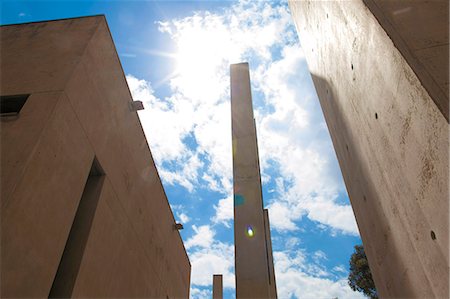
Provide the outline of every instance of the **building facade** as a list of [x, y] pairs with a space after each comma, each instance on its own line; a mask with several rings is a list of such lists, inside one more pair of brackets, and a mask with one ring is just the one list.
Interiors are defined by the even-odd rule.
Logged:
[[449, 1], [402, 1], [356, 0], [352, 1], [288, 1], [291, 11], [334, 146], [378, 292], [381, 298], [449, 298], [449, 177], [448, 70], [448, 31]]
[[0, 72], [1, 112], [1, 297], [102, 297], [189, 298], [190, 264], [136, 112], [139, 103], [133, 102], [104, 15], [54, 21], [2, 26], [0, 30], [1, 46]]

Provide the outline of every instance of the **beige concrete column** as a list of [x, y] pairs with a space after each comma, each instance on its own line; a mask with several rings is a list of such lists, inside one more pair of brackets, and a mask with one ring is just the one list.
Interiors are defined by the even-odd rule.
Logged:
[[270, 291], [269, 274], [270, 270], [266, 242], [266, 230], [264, 221], [258, 153], [250, 87], [249, 67], [247, 62], [231, 65], [231, 99], [232, 121], [233, 161], [234, 193], [235, 266], [236, 280], [236, 298], [271, 298]]
[[213, 299], [223, 299], [223, 276], [218, 274], [214, 274], [213, 277]]

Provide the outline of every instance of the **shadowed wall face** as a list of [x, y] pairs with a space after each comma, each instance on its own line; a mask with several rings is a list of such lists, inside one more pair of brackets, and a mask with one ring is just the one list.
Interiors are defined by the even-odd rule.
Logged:
[[272, 255], [268, 253], [268, 244], [266, 239], [271, 233], [267, 233], [264, 219], [258, 151], [257, 147], [256, 130], [254, 119], [250, 86], [249, 68], [247, 63], [231, 65], [231, 99], [232, 121], [233, 167], [234, 191], [234, 218], [235, 252], [236, 294], [237, 298], [276, 298], [276, 290], [272, 289], [274, 276], [270, 280], [270, 272], [273, 267]]
[[[0, 70], [9, 76], [0, 76], [0, 91], [3, 111], [3, 99], [10, 101], [17, 95], [28, 95], [19, 112], [1, 116], [1, 197], [1, 297], [63, 297], [104, 298], [108, 297], [173, 298], [189, 298], [190, 264], [178, 231], [174, 229], [175, 222], [136, 112], [130, 110], [131, 96], [104, 16], [97, 16], [0, 27], [1, 49]], [[8, 104], [9, 109], [16, 109]]]
[[99, 165], [97, 160], [94, 158], [82, 195], [81, 199], [78, 206], [62, 256], [50, 291], [49, 298], [71, 298], [73, 290], [79, 271], [84, 252], [91, 228], [102, 189], [104, 178], [104, 174]]
[[421, 1], [401, 1], [379, 0], [364, 0], [364, 2], [391, 39], [395, 46], [405, 59], [444, 116], [449, 122], [449, 0]]
[[[431, 85], [423, 86], [420, 71], [409, 59], [388, 34], [395, 30], [400, 36], [409, 37], [414, 30], [423, 31], [422, 26], [437, 26], [442, 18], [429, 19], [429, 23], [420, 23], [402, 28], [399, 19], [394, 22], [379, 22], [380, 14], [375, 15], [365, 3], [374, 2], [381, 7], [394, 3], [416, 7], [400, 7], [397, 13], [398, 19], [424, 2], [352, 1], [341, 2], [329, 1], [289, 1], [290, 7], [338, 159], [376, 286], [381, 297], [408, 298], [448, 298], [449, 261], [448, 144], [449, 133], [446, 115], [433, 97], [435, 93], [427, 91]], [[448, 66], [445, 62], [433, 75], [444, 73]], [[429, 41], [438, 36], [446, 37], [445, 30], [439, 30]], [[427, 67], [433, 66], [423, 59], [419, 61]], [[394, 27], [387, 30], [381, 25], [387, 23]], [[409, 48], [416, 43], [405, 43]], [[416, 49], [405, 49], [417, 54]], [[443, 5], [438, 0], [436, 8]], [[448, 74], [442, 82], [448, 82]], [[428, 6], [424, 13], [430, 13]], [[435, 45], [441, 47], [440, 40]], [[423, 5], [433, 5], [429, 2]]]

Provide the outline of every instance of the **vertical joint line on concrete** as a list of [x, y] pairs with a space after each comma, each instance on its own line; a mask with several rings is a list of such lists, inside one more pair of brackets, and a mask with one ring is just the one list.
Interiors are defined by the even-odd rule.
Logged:
[[255, 139], [256, 155], [256, 161], [258, 174], [259, 180], [259, 188], [261, 199], [261, 207], [263, 211], [264, 209], [264, 202], [262, 190], [262, 183], [260, 169], [259, 157], [258, 140], [256, 126], [256, 122], [254, 117], [253, 119], [254, 131], [255, 135]]

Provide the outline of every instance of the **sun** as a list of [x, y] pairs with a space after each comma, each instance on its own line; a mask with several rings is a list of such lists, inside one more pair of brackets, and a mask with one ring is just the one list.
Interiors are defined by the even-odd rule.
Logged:
[[178, 52], [176, 55], [176, 70], [181, 74], [192, 74], [200, 76], [204, 76], [212, 70], [216, 63], [217, 55], [212, 51], [214, 47], [208, 43], [210, 36], [205, 30], [192, 29], [184, 31], [177, 43], [178, 48]]
[[226, 72], [226, 67], [228, 59], [228, 45], [227, 36], [222, 32], [203, 28], [196, 26], [189, 28], [184, 28], [177, 37], [177, 52], [175, 56], [175, 76], [171, 82], [182, 91], [186, 96], [200, 100], [207, 100], [217, 98], [218, 94], [224, 87], [223, 77]]

